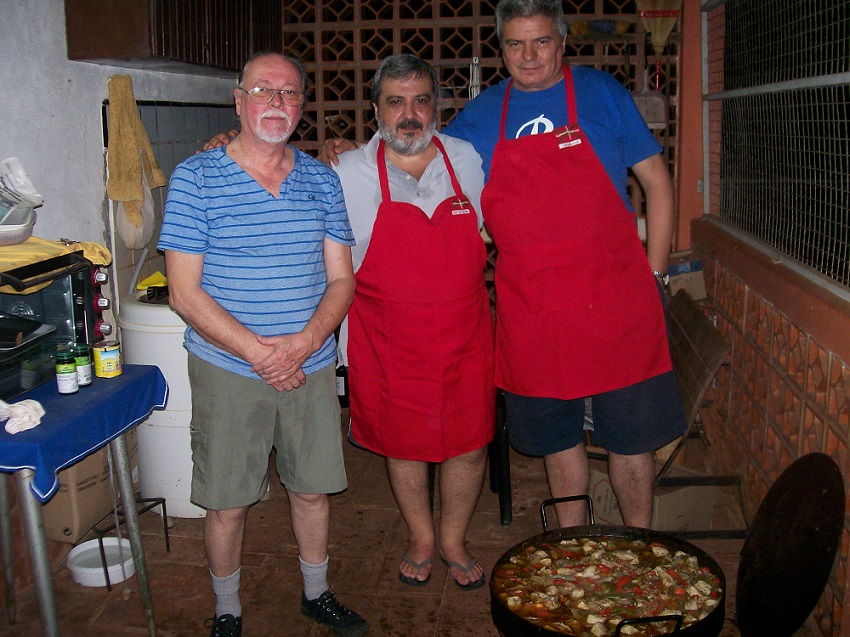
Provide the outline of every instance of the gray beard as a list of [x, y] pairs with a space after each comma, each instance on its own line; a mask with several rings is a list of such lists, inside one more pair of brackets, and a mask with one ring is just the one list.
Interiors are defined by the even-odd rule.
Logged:
[[379, 133], [381, 137], [390, 148], [399, 154], [405, 156], [414, 156], [420, 154], [430, 145], [436, 129], [435, 121], [424, 128], [421, 138], [407, 140], [397, 136], [390, 128], [379, 121]]
[[282, 143], [287, 141], [292, 133], [293, 125], [292, 120], [287, 113], [281, 112], [281, 114], [288, 124], [287, 128], [285, 130], [278, 132], [273, 132], [263, 129], [262, 125], [263, 115], [258, 116], [256, 124], [256, 134], [258, 138], [267, 143]]

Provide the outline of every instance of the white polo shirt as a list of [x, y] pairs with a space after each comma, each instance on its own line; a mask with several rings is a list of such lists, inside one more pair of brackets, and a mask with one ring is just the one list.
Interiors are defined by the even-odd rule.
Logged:
[[[356, 243], [352, 251], [355, 272], [365, 258], [381, 198], [381, 193], [377, 168], [377, 151], [381, 135], [376, 133], [368, 144], [356, 150], [343, 153], [337, 166], [333, 167], [341, 180], [346, 206]], [[442, 154], [438, 152], [418, 181], [386, 160], [390, 192], [393, 200], [417, 205], [430, 218], [439, 204], [454, 193]], [[480, 196], [485, 182], [480, 157], [471, 144], [462, 140], [436, 133], [445, 148], [463, 192], [470, 200], [478, 214], [479, 228], [483, 222], [480, 207]]]
[[[382, 200], [377, 165], [377, 151], [381, 135], [376, 133], [368, 144], [356, 150], [343, 153], [339, 158], [339, 164], [333, 167], [341, 180], [346, 207], [356, 243], [351, 252], [355, 273], [365, 258], [379, 206]], [[418, 206], [430, 218], [439, 204], [455, 194], [451, 182], [442, 153], [438, 152], [419, 180], [396, 167], [387, 159], [387, 172], [391, 196], [394, 201], [409, 203]], [[484, 184], [484, 176], [481, 159], [470, 143], [456, 138], [435, 133], [444, 146], [463, 192], [469, 199], [477, 213], [480, 227], [483, 223], [480, 207], [480, 197]], [[339, 348], [340, 362], [347, 365], [347, 318], [341, 326]]]

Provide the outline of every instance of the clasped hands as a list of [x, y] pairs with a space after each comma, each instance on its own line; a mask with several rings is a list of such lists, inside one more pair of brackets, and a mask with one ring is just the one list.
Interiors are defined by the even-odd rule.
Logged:
[[291, 391], [306, 383], [306, 375], [301, 367], [314, 350], [312, 339], [309, 334], [302, 332], [293, 334], [267, 337], [260, 335], [256, 336], [258, 342], [262, 345], [273, 350], [267, 356], [252, 366], [252, 370], [278, 391]]

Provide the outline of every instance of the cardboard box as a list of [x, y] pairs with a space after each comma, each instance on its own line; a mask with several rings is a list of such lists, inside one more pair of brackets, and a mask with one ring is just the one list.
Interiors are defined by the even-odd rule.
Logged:
[[[56, 493], [42, 508], [45, 531], [45, 537], [49, 540], [75, 544], [94, 526], [113, 510], [112, 489], [109, 472], [108, 446], [105, 446], [75, 464], [58, 473], [60, 484]], [[134, 491], [138, 491], [138, 443], [135, 429], [131, 429], [127, 435], [127, 446], [134, 486]], [[117, 501], [121, 499], [116, 477], [114, 481]]]
[[668, 272], [670, 278], [669, 283], [669, 292], [672, 297], [681, 289], [685, 289], [694, 300], [701, 300], [706, 298], [706, 290], [702, 260], [697, 258], [691, 251], [672, 253], [669, 261]]
[[[667, 487], [657, 488], [654, 498], [652, 529], [662, 531], [699, 530], [711, 529], [718, 500], [718, 486], [686, 486], [684, 487]], [[592, 500], [596, 523], [604, 524], [623, 525], [623, 522], [607, 471], [607, 463], [599, 460], [590, 460], [590, 481], [588, 493]], [[681, 470], [671, 469], [670, 475], [681, 475]]]

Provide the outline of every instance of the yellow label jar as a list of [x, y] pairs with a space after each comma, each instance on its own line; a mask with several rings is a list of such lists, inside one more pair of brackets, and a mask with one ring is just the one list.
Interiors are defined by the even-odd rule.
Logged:
[[99, 341], [93, 345], [93, 354], [94, 372], [95, 376], [102, 378], [110, 378], [118, 376], [122, 373], [122, 367], [119, 343], [116, 341]]

